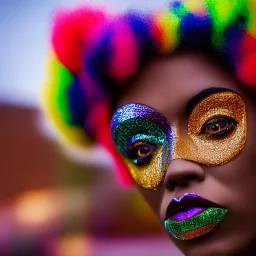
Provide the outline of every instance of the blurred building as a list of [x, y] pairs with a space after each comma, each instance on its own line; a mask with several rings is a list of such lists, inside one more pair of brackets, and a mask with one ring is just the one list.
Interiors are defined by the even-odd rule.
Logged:
[[[0, 255], [20, 256], [41, 255], [45, 256], [56, 255], [62, 256], [83, 255], [100, 256], [127, 255], [139, 251], [141, 256], [161, 250], [163, 255], [170, 255], [169, 251], [177, 252], [165, 236], [155, 217], [144, 201], [135, 190], [124, 190], [118, 185], [110, 167], [97, 167], [76, 162], [66, 155], [55, 141], [42, 135], [38, 127], [40, 115], [38, 110], [26, 107], [18, 107], [0, 103], [0, 137], [1, 145], [0, 149], [1, 163], [0, 195], [1, 199], [0, 216]], [[70, 250], [70, 255], [65, 253]]]

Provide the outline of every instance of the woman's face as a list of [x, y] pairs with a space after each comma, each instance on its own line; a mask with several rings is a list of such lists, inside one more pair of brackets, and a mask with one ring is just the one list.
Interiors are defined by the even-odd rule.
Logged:
[[[118, 131], [118, 136], [127, 140], [127, 151], [122, 152], [131, 171], [141, 193], [150, 205], [176, 245], [187, 255], [243, 255], [255, 249], [256, 235], [256, 205], [255, 201], [256, 187], [256, 134], [256, 102], [247, 89], [243, 86], [225, 69], [206, 56], [195, 52], [185, 52], [170, 57], [160, 58], [149, 63], [140, 73], [127, 91], [123, 93], [119, 100], [117, 109], [135, 114], [132, 120], [128, 120], [128, 126]], [[143, 115], [135, 113], [143, 111], [147, 114]], [[126, 109], [121, 109], [124, 104]], [[117, 110], [114, 115], [119, 115]], [[125, 104], [136, 103], [131, 105]]]

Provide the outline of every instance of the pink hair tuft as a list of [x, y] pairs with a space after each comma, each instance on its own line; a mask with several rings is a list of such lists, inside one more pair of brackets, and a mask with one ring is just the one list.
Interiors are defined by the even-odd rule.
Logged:
[[101, 11], [84, 7], [83, 7], [69, 11], [62, 9], [57, 12], [54, 22], [52, 37], [52, 44], [54, 48], [56, 54], [58, 58], [65, 67], [74, 73], [78, 73], [82, 68], [83, 51], [87, 45], [86, 44], [90, 39], [98, 26], [105, 20], [105, 14]]

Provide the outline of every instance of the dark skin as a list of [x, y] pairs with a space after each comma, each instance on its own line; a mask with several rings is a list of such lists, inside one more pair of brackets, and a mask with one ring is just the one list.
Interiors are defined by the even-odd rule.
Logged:
[[201, 91], [211, 87], [218, 87], [230, 89], [240, 94], [246, 103], [247, 111], [248, 133], [246, 144], [241, 153], [228, 163], [224, 165], [211, 167], [203, 166], [193, 162], [181, 159], [177, 159], [171, 162], [168, 168], [163, 182], [156, 191], [142, 188], [138, 185], [138, 188], [157, 216], [160, 222], [164, 223], [167, 206], [174, 197], [180, 197], [186, 193], [196, 193], [209, 200], [228, 208], [229, 212], [219, 227], [211, 233], [196, 239], [188, 241], [180, 241], [172, 238], [177, 247], [186, 255], [192, 256], [229, 255], [248, 255], [255, 251], [256, 233], [256, 224], [255, 220], [256, 212], [255, 196], [256, 188], [255, 184], [256, 178], [255, 168], [256, 164], [256, 101], [248, 89], [237, 80], [228, 70], [208, 56], [197, 52], [185, 52], [168, 57], [158, 58], [144, 66], [127, 90], [119, 98], [117, 107], [129, 103], [141, 103], [149, 106], [164, 114], [170, 123], [177, 126], [182, 134], [186, 135], [188, 118], [185, 113], [185, 108], [189, 100]]

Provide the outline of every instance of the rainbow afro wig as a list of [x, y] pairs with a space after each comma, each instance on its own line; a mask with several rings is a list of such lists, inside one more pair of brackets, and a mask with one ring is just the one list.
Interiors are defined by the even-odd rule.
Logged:
[[125, 82], [135, 74], [144, 59], [157, 54], [170, 54], [177, 49], [188, 47], [194, 47], [199, 48], [207, 46], [210, 50], [223, 57], [232, 68], [236, 77], [244, 83], [256, 89], [256, 0], [189, 0], [187, 1], [173, 1], [163, 9], [152, 13], [132, 10], [116, 15], [89, 7], [81, 7], [67, 10], [62, 9], [57, 12], [54, 20], [51, 41], [51, 49], [48, 60], [48, 74], [43, 93], [43, 106], [50, 119], [59, 132], [61, 139], [81, 146], [88, 147], [94, 142], [98, 143], [105, 147], [113, 156], [119, 176], [123, 184], [129, 185], [133, 182], [128, 170], [112, 141], [110, 133], [110, 125], [113, 103]]

